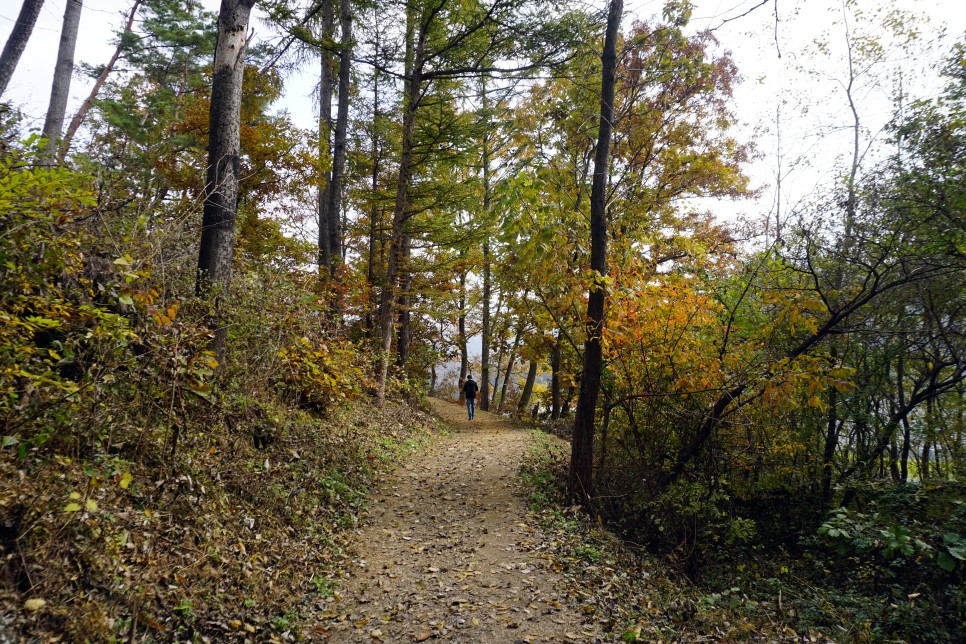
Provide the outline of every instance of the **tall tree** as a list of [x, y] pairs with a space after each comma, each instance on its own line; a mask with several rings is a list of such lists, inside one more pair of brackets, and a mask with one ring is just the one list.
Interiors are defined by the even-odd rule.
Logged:
[[490, 353], [492, 338], [491, 306], [492, 288], [491, 242], [489, 229], [492, 195], [491, 172], [491, 129], [490, 110], [486, 89], [486, 79], [483, 79], [482, 98], [482, 108], [484, 116], [481, 165], [483, 194], [482, 209], [483, 224], [482, 229], [482, 248], [483, 252], [482, 263], [483, 283], [482, 302], [482, 321], [481, 372], [479, 404], [482, 411], [489, 411], [490, 387], [489, 377], [490, 369]]
[[29, 39], [45, 0], [24, 0], [19, 15], [0, 56], [0, 98], [4, 94]]
[[137, 10], [144, 0], [135, 0], [128, 14], [124, 29], [119, 39], [118, 44], [111, 58], [105, 67], [100, 72], [89, 94], [73, 117], [64, 135], [62, 143], [60, 144], [59, 159], [63, 162], [73, 138], [84, 119], [102, 87], [113, 70], [125, 47], [125, 37], [131, 32]]
[[196, 285], [196, 293], [203, 298], [214, 299], [214, 349], [219, 362], [223, 361], [227, 338], [227, 327], [224, 322], [223, 300], [229, 289], [237, 204], [240, 158], [240, 120], [244, 63], [250, 15], [256, 0], [222, 0], [218, 23], [218, 38], [215, 52], [209, 124], [208, 162]]
[[335, 277], [342, 262], [342, 229], [341, 222], [342, 200], [346, 155], [346, 146], [350, 85], [351, 61], [353, 48], [352, 43], [352, 14], [350, 0], [340, 0], [340, 32], [337, 112], [332, 145], [332, 167], [327, 196], [328, 200], [326, 211], [328, 219], [329, 275]]
[[[334, 27], [333, 0], [322, 0], [322, 22], [320, 39], [319, 125], [320, 133], [320, 156], [330, 159], [332, 150], [332, 113], [331, 108], [333, 89], [334, 64], [331, 51]], [[332, 262], [330, 238], [332, 223], [329, 194], [331, 187], [331, 163], [321, 175], [318, 190], [318, 212], [319, 216], [318, 235], [319, 273], [323, 274], [329, 270]]]
[[67, 0], [65, 10], [49, 104], [42, 134], [47, 141], [46, 155], [50, 164], [55, 160], [61, 137], [73, 71], [74, 56], [82, 8], [82, 0]]
[[[391, 224], [386, 279], [379, 303], [380, 339], [379, 356], [375, 371], [377, 401], [384, 402], [393, 332], [394, 308], [397, 302], [403, 243], [407, 222], [412, 215], [410, 196], [414, 167], [414, 152], [417, 113], [426, 95], [427, 85], [487, 74], [506, 73], [545, 66], [560, 58], [567, 49], [567, 37], [544, 15], [538, 16], [537, 6], [550, 7], [541, 0], [535, 0], [527, 6], [533, 13], [523, 12], [517, 0], [457, 3], [450, 0], [428, 0], [406, 4], [407, 39], [412, 45], [403, 76], [405, 87], [403, 94], [402, 127], [395, 200]], [[486, 64], [494, 60], [524, 60], [512, 69]], [[521, 40], [517, 34], [532, 30], [529, 38]]]
[[607, 240], [606, 215], [606, 197], [611, 135], [613, 126], [617, 59], [616, 51], [624, 0], [611, 0], [607, 21], [602, 59], [600, 113], [599, 130], [595, 155], [591, 199], [591, 260], [592, 282], [588, 299], [583, 367], [578, 404], [575, 416], [568, 484], [569, 492], [588, 503], [592, 488], [593, 448], [596, 408], [603, 364], [601, 341], [603, 332], [607, 266], [606, 260]]

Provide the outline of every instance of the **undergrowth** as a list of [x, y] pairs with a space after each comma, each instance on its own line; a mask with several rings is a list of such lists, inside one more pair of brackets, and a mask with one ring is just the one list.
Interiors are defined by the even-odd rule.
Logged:
[[0, 456], [0, 633], [17, 641], [134, 642], [312, 639], [313, 614], [336, 587], [346, 531], [354, 526], [369, 489], [394, 460], [426, 438], [434, 423], [408, 401], [419, 397], [394, 382], [384, 409], [377, 409], [368, 396], [370, 356], [363, 335], [349, 323], [331, 319], [330, 294], [321, 291], [318, 277], [304, 270], [312, 251], [279, 234], [278, 223], [263, 219], [255, 232], [240, 229], [231, 292], [221, 294], [230, 318], [227, 353], [221, 361], [211, 349], [208, 306], [194, 296], [194, 237], [183, 233], [200, 219], [199, 203], [187, 191], [143, 209], [136, 201], [108, 198], [95, 177], [64, 167], [51, 168], [37, 163], [38, 141], [17, 142], [0, 136]]
[[6, 448], [0, 455], [0, 507], [5, 561], [0, 606], [4, 631], [26, 638], [56, 634], [70, 641], [127, 641], [136, 637], [164, 641], [242, 637], [300, 637], [320, 599], [332, 593], [347, 528], [354, 526], [369, 489], [397, 456], [425, 438], [432, 424], [427, 416], [406, 406], [390, 406], [379, 412], [367, 403], [353, 402], [338, 408], [326, 422], [303, 412], [289, 415], [270, 446], [256, 449], [248, 434], [233, 433], [223, 424], [184, 441], [178, 456], [162, 471], [106, 453], [82, 460], [50, 453], [18, 459], [15, 448]]
[[632, 642], [742, 641], [835, 641], [840, 640], [817, 627], [798, 622], [781, 585], [774, 587], [771, 597], [760, 596], [758, 587], [740, 576], [722, 577], [713, 583], [696, 585], [687, 578], [673, 556], [660, 556], [619, 538], [605, 527], [603, 517], [591, 515], [568, 502], [566, 484], [569, 446], [558, 439], [535, 431], [534, 447], [524, 460], [521, 477], [533, 511], [547, 537], [546, 548], [551, 552], [555, 567], [586, 593], [588, 599], [602, 614], [617, 638]]

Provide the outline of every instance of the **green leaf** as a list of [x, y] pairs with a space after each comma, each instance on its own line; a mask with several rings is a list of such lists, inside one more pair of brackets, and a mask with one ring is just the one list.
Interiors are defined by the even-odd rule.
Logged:
[[68, 503], [64, 508], [63, 512], [78, 512], [83, 508], [77, 503]]
[[194, 383], [188, 385], [188, 389], [192, 392], [206, 399], [210, 398], [212, 391], [211, 386], [206, 384], [200, 383]]
[[966, 546], [962, 546], [956, 547], [949, 546], [947, 549], [949, 555], [959, 560], [966, 560]]
[[938, 555], [937, 562], [940, 568], [948, 572], [952, 572], [956, 566], [956, 560], [946, 552], [943, 552]]
[[128, 294], [123, 294], [118, 297], [118, 301], [123, 304], [130, 305], [134, 304], [132, 297]]
[[7, 435], [2, 437], [2, 447], [7, 447], [15, 445], [20, 442], [19, 438], [16, 436]]

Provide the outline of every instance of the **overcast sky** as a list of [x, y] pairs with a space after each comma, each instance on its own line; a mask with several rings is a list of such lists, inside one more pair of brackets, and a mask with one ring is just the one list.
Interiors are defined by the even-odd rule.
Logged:
[[[783, 202], [790, 205], [815, 193], [815, 186], [830, 176], [836, 162], [847, 148], [849, 113], [840, 82], [845, 76], [842, 0], [777, 0], [778, 21], [774, 0], [742, 16], [762, 0], [698, 0], [692, 19], [691, 29], [713, 29], [723, 48], [731, 51], [744, 80], [735, 92], [735, 110], [745, 125], [743, 136], [755, 139], [762, 156], [750, 169], [755, 185], [768, 187], [759, 202], [722, 206], [722, 211], [758, 216], [774, 206], [774, 187], [777, 168], [783, 167]], [[923, 27], [923, 42], [934, 50], [918, 60], [905, 53], [880, 64], [860, 83], [859, 100], [867, 136], [871, 138], [892, 115], [891, 99], [899, 69], [903, 69], [903, 90], [911, 96], [936, 95], [939, 87], [932, 71], [939, 57], [966, 28], [966, 4], [959, 0], [902, 1], [894, 4], [910, 11], [925, 12], [932, 21]], [[46, 108], [65, 0], [46, 0], [39, 20], [5, 97], [24, 108], [29, 124], [40, 130]], [[76, 59], [93, 65], [106, 63], [113, 51], [112, 39], [130, 5], [130, 0], [84, 0]], [[311, 128], [315, 121], [311, 95], [312, 77], [292, 83], [277, 109], [287, 109], [298, 124]], [[660, 12], [664, 0], [625, 0], [626, 25], [636, 17], [645, 19]], [[19, 10], [20, 0], [0, 1], [0, 42], [5, 42]], [[74, 76], [67, 119], [91, 88], [88, 79]], [[819, 39], [829, 44], [830, 55], [818, 57], [808, 43]], [[782, 155], [779, 163], [776, 121], [780, 104]], [[862, 0], [858, 3], [868, 14], [880, 4], [879, 0]], [[269, 28], [255, 21], [256, 39], [270, 36]], [[941, 45], [933, 45], [944, 25], [949, 34]], [[850, 22], [849, 28], [858, 34], [867, 27]], [[209, 8], [217, 11], [219, 0], [203, 0]], [[870, 82], [873, 75], [882, 82]]]

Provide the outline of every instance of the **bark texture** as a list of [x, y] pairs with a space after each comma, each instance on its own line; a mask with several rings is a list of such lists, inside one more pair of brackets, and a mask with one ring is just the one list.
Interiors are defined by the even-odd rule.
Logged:
[[415, 127], [415, 115], [420, 101], [426, 32], [421, 30], [413, 43], [413, 35], [415, 23], [414, 9], [410, 7], [407, 11], [407, 65], [400, 153], [395, 203], [393, 210], [385, 284], [380, 296], [379, 317], [379, 330], [381, 343], [376, 370], [376, 399], [379, 406], [384, 405], [392, 343], [394, 314], [396, 307], [399, 276], [402, 266], [405, 226], [409, 216], [409, 191], [412, 174]]
[[210, 115], [208, 158], [196, 287], [197, 295], [213, 300], [213, 316], [211, 326], [215, 334], [214, 348], [219, 362], [223, 362], [227, 333], [224, 317], [223, 301], [229, 290], [237, 205], [240, 158], [240, 115], [245, 51], [250, 13], [256, 0], [222, 0], [218, 24], [218, 37], [215, 54]]
[[328, 220], [329, 269], [331, 277], [336, 277], [343, 258], [342, 241], [342, 227], [341, 222], [343, 182], [346, 160], [346, 146], [350, 85], [352, 45], [352, 16], [350, 0], [340, 0], [340, 36], [341, 40], [338, 82], [338, 101], [333, 142], [331, 179], [328, 188], [328, 205], [327, 210]]
[[74, 56], [82, 8], [82, 0], [67, 0], [65, 10], [49, 104], [43, 129], [43, 136], [47, 141], [47, 157], [52, 164], [58, 151], [65, 117], [73, 70]]
[[0, 56], [0, 98], [4, 94], [33, 30], [45, 0], [24, 0], [18, 17]]
[[595, 157], [591, 196], [591, 268], [597, 278], [589, 293], [586, 325], [587, 333], [579, 398], [575, 418], [568, 486], [570, 493], [588, 503], [592, 490], [592, 471], [595, 416], [602, 369], [601, 336], [604, 326], [605, 285], [602, 278], [607, 275], [606, 260], [606, 192], [613, 118], [616, 69], [616, 46], [624, 0], [612, 0], [609, 8], [602, 62], [602, 88], [600, 106], [600, 124]]
[[[333, 41], [333, 7], [332, 0], [323, 0], [321, 39], [324, 43], [320, 53], [319, 109], [320, 115], [320, 155], [327, 157], [331, 155], [332, 112], [331, 108], [333, 75], [332, 53], [325, 48]], [[320, 274], [324, 274], [329, 270], [332, 261], [330, 243], [331, 215], [329, 209], [329, 192], [331, 184], [331, 168], [323, 172], [318, 189], [318, 207], [319, 219], [318, 242], [318, 261]]]
[[535, 382], [538, 366], [536, 361], [531, 360], [529, 366], [526, 381], [517, 408], [519, 413], [524, 413], [530, 400]]

